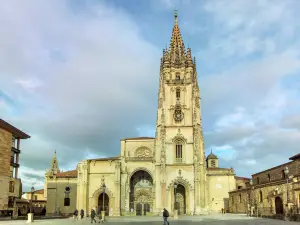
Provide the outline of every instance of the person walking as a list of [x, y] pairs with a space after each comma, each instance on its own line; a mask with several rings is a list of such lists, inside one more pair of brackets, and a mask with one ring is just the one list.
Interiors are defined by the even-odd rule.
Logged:
[[73, 214], [74, 220], [74, 221], [78, 219], [78, 210], [76, 208]]
[[92, 209], [91, 212], [91, 223], [93, 223], [93, 220], [96, 224], [97, 222], [95, 219], [96, 213], [94, 209]]
[[84, 210], [82, 208], [80, 212], [81, 219], [83, 219], [84, 215]]
[[168, 219], [169, 215], [169, 213], [165, 207], [163, 210], [163, 215], [164, 225], [169, 225]]

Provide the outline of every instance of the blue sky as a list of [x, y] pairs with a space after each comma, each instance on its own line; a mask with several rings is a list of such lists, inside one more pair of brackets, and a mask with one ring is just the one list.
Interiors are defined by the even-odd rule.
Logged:
[[299, 50], [300, 44], [299, 15], [300, 2], [296, 0], [237, 0], [229, 1], [209, 0], [194, 0], [178, 1], [174, 0], [88, 1], [73, 1], [55, 0], [50, 2], [33, 0], [25, 3], [13, 0], [5, 3], [0, 9], [0, 23], [4, 34], [0, 38], [0, 117], [30, 134], [32, 138], [22, 143], [21, 174], [26, 189], [33, 183], [38, 187], [42, 187], [44, 172], [50, 165], [52, 155], [56, 149], [60, 166], [63, 170], [74, 169], [79, 160], [88, 158], [118, 155], [120, 150], [119, 141], [123, 137], [146, 136], [154, 135], [156, 116], [159, 66], [162, 49], [169, 45], [173, 22], [173, 12], [176, 8], [179, 13], [179, 23], [185, 46], [192, 48], [192, 53], [197, 59], [197, 68], [201, 93], [202, 115], [206, 153], [212, 149], [220, 158], [220, 167], [234, 167], [237, 175], [245, 176], [287, 161], [289, 157], [299, 152], [300, 128], [300, 82], [299, 73], [300, 67]]

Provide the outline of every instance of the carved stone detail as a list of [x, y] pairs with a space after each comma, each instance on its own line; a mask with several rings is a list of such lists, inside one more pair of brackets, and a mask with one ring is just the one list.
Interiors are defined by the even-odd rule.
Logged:
[[139, 157], [143, 158], [141, 157], [145, 158], [148, 157], [152, 157], [152, 152], [149, 148], [145, 147], [139, 147], [135, 152], [135, 157]]
[[200, 108], [200, 99], [201, 98], [197, 97], [195, 99], [195, 106], [198, 108]]
[[140, 202], [147, 202], [152, 201], [153, 197], [153, 193], [151, 191], [143, 189], [139, 190], [138, 190], [134, 193], [134, 197], [135, 201]]

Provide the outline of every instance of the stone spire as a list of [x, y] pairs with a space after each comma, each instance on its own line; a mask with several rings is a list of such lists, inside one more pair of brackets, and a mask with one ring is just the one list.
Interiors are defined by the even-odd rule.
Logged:
[[51, 171], [55, 174], [58, 172], [60, 172], [58, 165], [58, 163], [56, 155], [56, 151], [55, 149], [54, 155], [52, 159], [51, 167], [50, 171]]
[[175, 10], [174, 17], [174, 27], [173, 27], [171, 39], [170, 44], [170, 51], [169, 49], [170, 56], [170, 60], [172, 65], [178, 65], [176, 66], [184, 65], [185, 61], [185, 49], [183, 41], [181, 36], [180, 29], [178, 23], [178, 17], [177, 10]]

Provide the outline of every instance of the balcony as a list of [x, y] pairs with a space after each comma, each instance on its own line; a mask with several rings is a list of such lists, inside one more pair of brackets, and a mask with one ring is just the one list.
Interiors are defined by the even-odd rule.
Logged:
[[175, 161], [177, 163], [183, 163], [183, 159], [181, 158], [176, 158]]
[[20, 150], [14, 147], [12, 147], [11, 150], [15, 153], [20, 153]]
[[10, 164], [12, 167], [19, 168], [19, 164], [14, 162], [11, 160]]
[[147, 162], [151, 161], [149, 162], [153, 161], [153, 157], [127, 157], [126, 160], [129, 161], [149, 161]]

